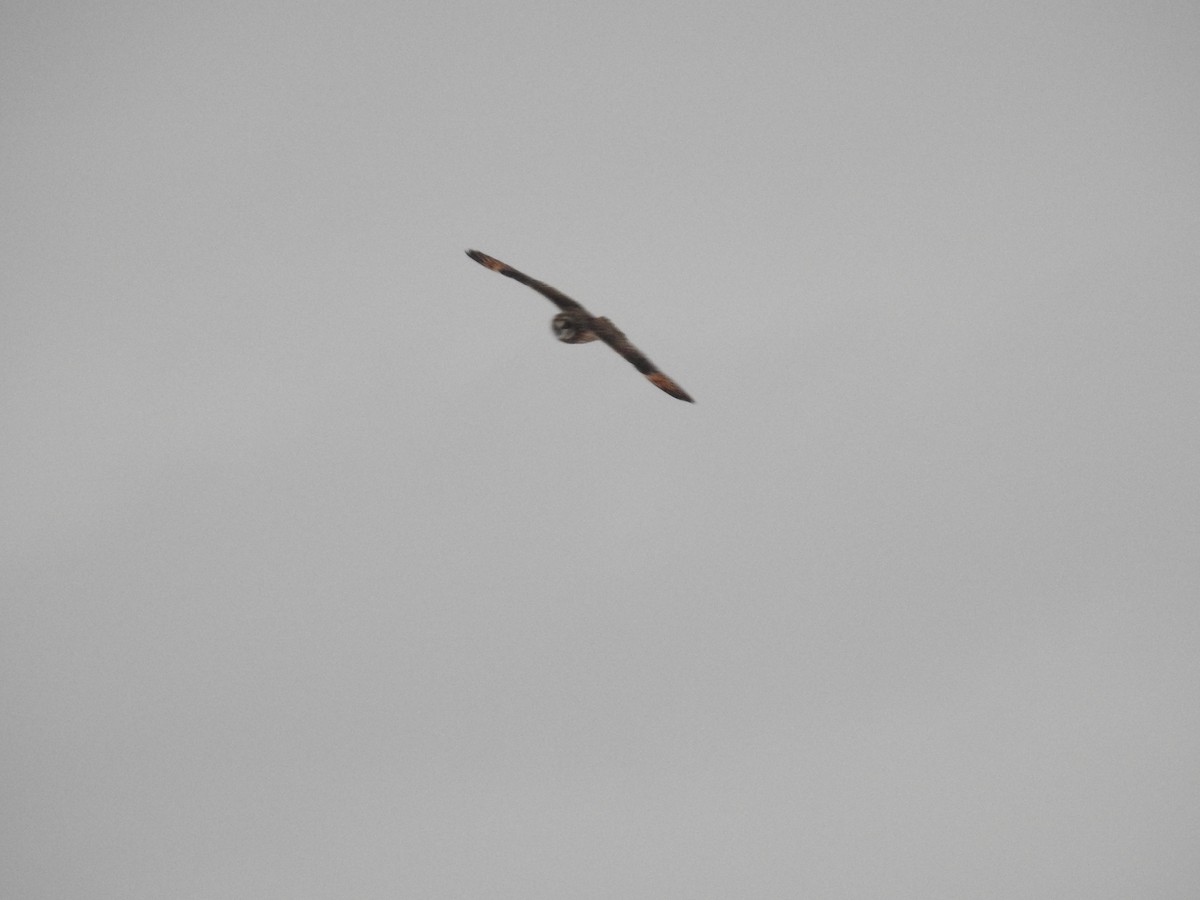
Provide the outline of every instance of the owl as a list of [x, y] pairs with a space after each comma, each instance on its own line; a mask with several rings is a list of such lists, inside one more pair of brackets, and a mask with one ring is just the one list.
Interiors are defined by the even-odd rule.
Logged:
[[598, 339], [607, 344], [630, 363], [654, 385], [674, 398], [694, 404], [693, 398], [661, 371], [631, 343], [624, 333], [605, 317], [594, 317], [580, 304], [551, 286], [531, 278], [494, 258], [475, 250], [467, 250], [467, 255], [481, 265], [524, 284], [545, 296], [561, 310], [551, 321], [552, 332], [559, 341], [570, 344], [588, 343]]

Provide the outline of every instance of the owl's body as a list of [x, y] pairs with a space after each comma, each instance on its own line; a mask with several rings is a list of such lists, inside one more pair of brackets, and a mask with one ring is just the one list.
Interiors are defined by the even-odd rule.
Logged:
[[468, 250], [467, 255], [480, 264], [530, 287], [549, 299], [562, 311], [552, 319], [552, 331], [559, 341], [571, 344], [589, 343], [599, 339], [611, 347], [628, 361], [654, 385], [675, 398], [694, 403], [692, 398], [642, 354], [608, 318], [593, 316], [580, 304], [551, 286], [531, 278], [494, 258], [475, 250]]
[[557, 339], [562, 342], [571, 344], [588, 343], [598, 339], [597, 334], [592, 330], [589, 318], [566, 312], [555, 315], [551, 321], [552, 331]]

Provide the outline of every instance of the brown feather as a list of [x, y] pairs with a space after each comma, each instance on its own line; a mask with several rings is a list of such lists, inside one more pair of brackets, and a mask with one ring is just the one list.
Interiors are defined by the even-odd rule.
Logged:
[[467, 250], [467, 255], [476, 262], [488, 268], [527, 286], [540, 293], [564, 311], [577, 310], [584, 310], [581, 304], [554, 288], [542, 282], [532, 278], [500, 261], [488, 255], [476, 250]]
[[693, 404], [693, 398], [661, 371], [606, 317], [594, 317], [580, 304], [551, 286], [531, 278], [523, 273], [488, 255], [476, 250], [466, 250], [467, 255], [479, 264], [528, 286], [545, 296], [576, 320], [575, 329], [569, 338], [559, 338], [569, 343], [582, 343], [598, 338], [602, 340], [628, 361], [654, 385], [671, 396]]

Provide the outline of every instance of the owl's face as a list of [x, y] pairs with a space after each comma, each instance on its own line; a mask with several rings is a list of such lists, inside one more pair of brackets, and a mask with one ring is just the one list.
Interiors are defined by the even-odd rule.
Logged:
[[597, 336], [589, 327], [589, 319], [565, 312], [557, 315], [552, 319], [552, 330], [556, 338], [560, 341], [573, 344], [589, 342], [596, 340]]

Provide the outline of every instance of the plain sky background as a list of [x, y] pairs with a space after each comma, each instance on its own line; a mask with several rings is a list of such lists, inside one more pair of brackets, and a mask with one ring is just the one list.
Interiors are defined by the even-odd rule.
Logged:
[[[1200, 11], [1194, 2], [379, 2], [75, 3], [23, 0], [0, 14], [0, 330], [2, 606], [0, 610], [0, 887], [12, 898], [998, 898], [1196, 898], [1200, 873]], [[604, 347], [556, 344], [545, 299], [470, 262], [468, 246], [493, 254], [609, 316], [698, 402], [671, 400]]]

